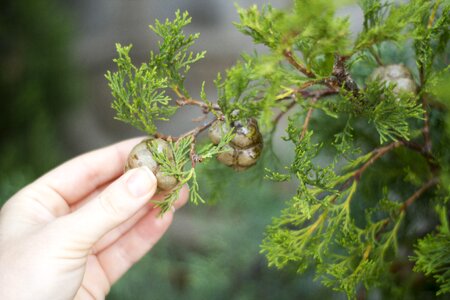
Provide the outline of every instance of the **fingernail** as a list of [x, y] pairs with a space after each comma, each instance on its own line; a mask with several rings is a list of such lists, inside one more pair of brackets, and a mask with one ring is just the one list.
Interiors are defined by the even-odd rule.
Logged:
[[152, 172], [147, 168], [146, 166], [131, 170], [132, 174], [128, 179], [126, 183], [129, 191], [132, 196], [137, 197], [141, 197], [146, 195], [151, 192], [154, 188], [155, 178]]

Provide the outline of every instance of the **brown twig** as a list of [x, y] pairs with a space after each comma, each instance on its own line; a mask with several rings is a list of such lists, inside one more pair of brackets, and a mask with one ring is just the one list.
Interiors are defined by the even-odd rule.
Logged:
[[[339, 191], [343, 191], [353, 184], [354, 181], [358, 181], [362, 178], [361, 177], [365, 170], [383, 156], [404, 143], [400, 141], [398, 141], [387, 145], [383, 147], [378, 148], [372, 151], [372, 155], [370, 159], [358, 169], [355, 171], [353, 175], [349, 178], [340, 186]], [[330, 202], [333, 203], [337, 200], [339, 195], [337, 193], [331, 200]]]
[[436, 176], [438, 173], [440, 169], [440, 167], [436, 159], [432, 153], [428, 151], [420, 144], [414, 142], [408, 141], [402, 141], [405, 146], [410, 149], [417, 152], [425, 158], [429, 166], [432, 173]]
[[355, 81], [351, 77], [349, 73], [346, 69], [345, 64], [349, 57], [336, 55], [332, 73], [335, 77], [336, 82], [330, 84], [336, 87], [342, 87], [346, 90], [352, 92], [355, 97], [358, 97], [360, 93], [359, 89]]
[[425, 192], [432, 187], [438, 184], [439, 182], [439, 178], [435, 177], [428, 181], [411, 196], [404, 202], [400, 209], [400, 211], [404, 211], [411, 205]]
[[280, 95], [276, 98], [277, 101], [281, 101], [288, 100], [292, 99], [295, 95], [299, 94], [304, 98], [318, 97], [320, 98], [329, 95], [336, 94], [339, 92], [336, 88], [332, 87], [327, 88], [329, 89], [321, 90], [307, 90], [307, 88], [317, 84], [323, 84], [327, 85], [328, 79], [324, 79], [322, 80], [310, 81], [306, 82], [299, 87], [291, 89], [290, 91]]
[[[403, 212], [411, 205], [425, 192], [432, 187], [438, 184], [439, 180], [436, 176], [428, 181], [424, 184], [405, 201], [403, 203], [401, 207], [400, 208], [399, 213]], [[392, 219], [388, 218], [383, 221], [383, 222], [381, 226], [376, 235], [375, 239], [378, 241], [381, 239], [381, 236], [386, 228], [392, 220]]]
[[424, 148], [425, 152], [430, 153], [431, 153], [432, 147], [432, 142], [430, 134], [430, 126], [428, 108], [426, 97], [423, 94], [422, 99], [422, 105], [424, 112], [424, 125], [422, 131], [424, 139]]
[[425, 76], [425, 68], [423, 63], [421, 63], [419, 67], [419, 76], [420, 84], [418, 92], [421, 96], [422, 107], [424, 111], [423, 117], [424, 119], [424, 125], [422, 131], [423, 136], [424, 140], [424, 150], [429, 153], [431, 153], [432, 149], [432, 142], [430, 134], [429, 112], [428, 111], [428, 102], [425, 95], [423, 93], [423, 86], [424, 88], [426, 81]]
[[[348, 188], [355, 180], [359, 181], [362, 175], [365, 171], [370, 166], [383, 156], [393, 150], [401, 146], [405, 146], [412, 150], [417, 151], [423, 155], [429, 162], [433, 174], [436, 176], [439, 170], [439, 166], [435, 162], [434, 158], [431, 154], [424, 152], [421, 146], [411, 142], [405, 141], [397, 141], [383, 147], [373, 150], [371, 158], [358, 169], [357, 169], [352, 176], [343, 183], [339, 190], [342, 191]], [[438, 179], [439, 178], [435, 177], [428, 182], [417, 192], [406, 201], [405, 208], [412, 204], [425, 190], [429, 188], [438, 183]], [[338, 195], [336, 195], [331, 201], [333, 202], [337, 199]], [[383, 228], [388, 225], [386, 223]], [[424, 191], [422, 189], [425, 187]]]
[[361, 288], [360, 286], [357, 292], [356, 299], [359, 300], [365, 300], [367, 296], [367, 289], [362, 284]]
[[391, 221], [391, 219], [387, 218], [383, 221], [383, 222], [380, 228], [376, 234], [375, 239], [376, 241], [380, 241], [382, 235], [384, 231]]
[[303, 98], [310, 98], [317, 99], [313, 102], [315, 102], [319, 99], [327, 96], [337, 94], [338, 92], [337, 90], [331, 89], [319, 90], [311, 91], [296, 89], [293, 94], [284, 98], [280, 98], [279, 101], [289, 99], [293, 99], [285, 108], [285, 110], [280, 112], [273, 120], [273, 124], [277, 124], [285, 114], [297, 104], [297, 102], [294, 98], [296, 94], [300, 94]]
[[177, 141], [178, 139], [177, 137], [173, 137], [170, 135], [166, 135], [162, 133], [161, 133], [158, 132], [154, 134], [154, 137], [157, 138], [164, 139], [162, 140], [169, 141]]
[[[411, 205], [425, 193], [426, 191], [439, 183], [439, 180], [436, 176], [425, 183], [405, 201], [403, 203], [399, 210], [399, 216]], [[380, 241], [381, 237], [388, 225], [392, 222], [392, 218], [385, 218], [381, 226], [377, 232], [375, 238], [376, 241]], [[372, 249], [372, 245], [369, 244], [364, 252], [363, 257], [365, 259], [367, 259]]]
[[377, 52], [376, 51], [376, 50], [371, 47], [370, 49], [369, 47], [369, 51], [379, 66], [384, 66], [384, 64], [381, 59], [381, 58]]
[[284, 50], [283, 53], [284, 56], [292, 66], [302, 73], [306, 76], [310, 78], [316, 78], [316, 75], [309, 70], [304, 66], [299, 63], [294, 56], [291, 50]]
[[211, 126], [217, 119], [216, 117], [208, 122], [189, 131], [179, 136], [175, 136], [175, 137], [168, 135], [167, 135], [160, 133], [156, 133], [155, 136], [156, 138], [160, 138], [165, 140], [169, 140], [175, 142], [179, 140], [188, 136], [192, 136], [195, 139], [198, 135], [199, 134]]
[[[427, 152], [431, 153], [432, 144], [431, 143], [430, 131], [429, 118], [428, 109], [428, 105], [426, 97], [422, 94], [421, 98], [422, 102], [422, 107], [424, 111], [423, 117], [424, 119], [424, 125], [422, 131], [423, 136], [424, 140], [424, 150]], [[421, 93], [423, 88], [425, 84], [425, 71], [424, 66], [422, 63], [419, 68], [420, 85], [419, 89], [419, 93]]]
[[311, 106], [308, 111], [303, 124], [302, 129], [300, 136], [300, 140], [302, 140], [306, 134], [306, 133], [308, 129], [312, 114], [314, 110], [313, 104], [314, 105], [318, 100], [317, 96], [316, 98], [315, 96], [311, 101]]
[[197, 123], [203, 121], [205, 121], [207, 118], [207, 114], [204, 114], [198, 117], [193, 118], [192, 121], [193, 122]]
[[355, 172], [353, 176], [352, 176], [354, 179], [359, 181], [361, 176], [364, 171], [376, 161], [383, 156], [392, 150], [404, 144], [403, 143], [402, 141], [397, 141], [380, 148], [378, 148], [372, 151], [372, 157]]
[[193, 99], [182, 98], [177, 100], [176, 101], [177, 105], [181, 107], [186, 105], [197, 106], [201, 108], [203, 113], [206, 114], [210, 112], [212, 110], [220, 111], [220, 107], [216, 104], [212, 104], [211, 106], [201, 101]]
[[284, 108], [286, 109], [282, 111], [274, 118], [273, 123], [276, 124], [277, 124], [284, 115], [291, 109], [295, 106], [297, 102], [294, 100], [293, 100]]
[[190, 154], [191, 163], [193, 168], [195, 167], [197, 163], [203, 162], [203, 158], [195, 152], [196, 137], [202, 132], [204, 131], [212, 125], [218, 118], [214, 118], [207, 123], [202, 126], [197, 127], [181, 136], [179, 137], [182, 138], [190, 135], [193, 137], [191, 145]]
[[[195, 165], [204, 159], [195, 152], [196, 137], [202, 132], [211, 126], [218, 118], [216, 115], [212, 120], [200, 126], [198, 126], [187, 132], [177, 137], [168, 136], [160, 133], [156, 133], [155, 137], [170, 141], [174, 141], [175, 142], [184, 138], [191, 136], [192, 140], [190, 148], [190, 157], [193, 169]], [[183, 93], [181, 93], [177, 86], [173, 87], [173, 91], [177, 94], [180, 99], [176, 100], [176, 104], [181, 107], [188, 105], [200, 107], [202, 110], [203, 116], [195, 119], [192, 121], [198, 122], [204, 120], [209, 113], [213, 110], [221, 112], [220, 107], [216, 104], [209, 104], [202, 101], [196, 100], [191, 98], [187, 98]]]
[[203, 161], [203, 158], [195, 152], [195, 140], [194, 138], [192, 144], [191, 142], [190, 153], [190, 157], [192, 168], [195, 168], [196, 164]]
[[309, 109], [305, 118], [300, 136], [300, 140], [302, 140], [306, 134], [307, 132], [314, 108], [313, 106], [320, 98], [338, 93], [338, 91], [333, 89], [325, 89], [327, 90], [306, 91], [301, 91], [302, 96], [312, 97], [310, 105], [311, 104], [312, 105]]
[[208, 122], [189, 131], [179, 136], [175, 137], [173, 137], [169, 135], [165, 135], [160, 133], [156, 133], [154, 137], [163, 139], [167, 141], [176, 142], [180, 140], [189, 136], [191, 136], [192, 140], [190, 150], [190, 155], [191, 163], [193, 168], [195, 167], [197, 163], [203, 162], [203, 158], [195, 152], [196, 138], [199, 134], [209, 128], [218, 118], [214, 118]]
[[324, 97], [326, 96], [338, 94], [339, 91], [337, 89], [329, 88], [330, 89], [320, 90], [315, 90], [311, 91], [305, 90], [298, 90], [297, 93], [299, 93], [304, 98], [315, 98], [319, 99]]
[[201, 126], [199, 126], [184, 134], [180, 136], [180, 139], [185, 137], [191, 135], [195, 138], [199, 134], [211, 126], [217, 119], [218, 118], [213, 118], [213, 119]]

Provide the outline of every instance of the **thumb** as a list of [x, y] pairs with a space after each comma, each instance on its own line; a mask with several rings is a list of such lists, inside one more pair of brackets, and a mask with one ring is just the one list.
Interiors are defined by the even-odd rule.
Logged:
[[104, 235], [134, 215], [139, 209], [143, 207], [154, 194], [157, 186], [157, 182], [153, 173], [146, 167], [139, 167], [141, 168], [132, 169], [123, 175], [104, 190], [101, 194], [78, 210], [71, 214], [61, 218], [59, 228], [63, 228], [67, 239], [72, 243], [77, 244], [77, 248], [81, 247], [89, 249]]

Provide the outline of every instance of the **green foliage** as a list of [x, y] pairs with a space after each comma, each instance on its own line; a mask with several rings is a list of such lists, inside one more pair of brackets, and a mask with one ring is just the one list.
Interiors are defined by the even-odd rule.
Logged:
[[[141, 71], [130, 64], [127, 50], [119, 49], [119, 72], [124, 76], [107, 74], [116, 99], [118, 117], [143, 129], [152, 134], [156, 132], [153, 120], [168, 115], [176, 106], [163, 94], [168, 87], [178, 95], [177, 105], [198, 105], [204, 114], [212, 113], [215, 119], [224, 119], [229, 123], [251, 117], [257, 118], [266, 135], [265, 140], [271, 144], [280, 120], [291, 110], [283, 139], [285, 145], [291, 147], [293, 155], [285, 167], [262, 166], [275, 158], [266, 156], [258, 167], [266, 170], [266, 178], [276, 182], [295, 183], [297, 187], [281, 213], [267, 228], [261, 250], [266, 255], [269, 265], [279, 268], [295, 268], [296, 272], [314, 271], [316, 280], [336, 291], [343, 292], [350, 298], [377, 289], [389, 298], [408, 294], [408, 285], [404, 282], [412, 282], [415, 275], [409, 269], [403, 279], [392, 269], [392, 265], [402, 262], [419, 235], [413, 224], [424, 219], [431, 228], [434, 224], [423, 217], [430, 211], [429, 206], [421, 206], [422, 199], [447, 192], [438, 185], [449, 182], [450, 158], [448, 154], [449, 131], [444, 131], [445, 123], [450, 124], [444, 83], [448, 76], [448, 38], [449, 6], [446, 2], [419, 0], [397, 3], [368, 0], [361, 1], [364, 18], [363, 30], [354, 41], [350, 37], [348, 18], [335, 18], [334, 7], [326, 0], [294, 0], [292, 10], [286, 11], [269, 6], [244, 8], [237, 7], [241, 22], [235, 24], [238, 30], [251, 38], [255, 44], [268, 46], [267, 54], [243, 54], [241, 60], [216, 78], [217, 105], [206, 96], [203, 83], [200, 100], [191, 99], [182, 82], [190, 64], [203, 55], [185, 54], [197, 36], [184, 37], [181, 29], [190, 19], [177, 13], [174, 21], [157, 22], [153, 29], [162, 39], [159, 54], [151, 54], [151, 61]], [[208, 141], [200, 149], [197, 142], [198, 134], [209, 126], [195, 128], [171, 142], [175, 158], [171, 160], [163, 155], [156, 157], [164, 172], [178, 178], [180, 185], [190, 182], [192, 202], [202, 202], [196, 164], [220, 153], [233, 136], [225, 136], [217, 147]], [[417, 247], [416, 270], [436, 277], [442, 293], [448, 290], [448, 251], [440, 252], [442, 264], [437, 263], [430, 245], [445, 247], [440, 234], [421, 239]], [[396, 85], [371, 79], [367, 76], [388, 58], [392, 63], [408, 65], [419, 87], [416, 93], [396, 92]], [[177, 197], [178, 187], [159, 204], [165, 212]], [[435, 201], [446, 212], [448, 203], [437, 197]], [[148, 97], [140, 96], [153, 90], [157, 92]], [[223, 193], [220, 182], [214, 185]], [[127, 68], [132, 70], [132, 76], [127, 75]], [[424, 263], [431, 256], [430, 264]]]
[[209, 299], [240, 299], [244, 300], [259, 299], [345, 299], [329, 290], [321, 288], [318, 284], [310, 284], [312, 274], [302, 277], [296, 276], [292, 270], [287, 269], [280, 271], [268, 267], [264, 257], [258, 254], [262, 233], [274, 212], [279, 210], [283, 204], [283, 197], [275, 183], [267, 182], [255, 188], [254, 184], [249, 184], [260, 171], [253, 168], [247, 172], [237, 173], [227, 167], [214, 162], [199, 165], [197, 172], [202, 194], [209, 203], [215, 195], [218, 199], [214, 206], [207, 205], [187, 206], [176, 212], [173, 226], [156, 246], [117, 283], [112, 288], [107, 299], [181, 299], [186, 300]]
[[[195, 204], [205, 203], [199, 192], [199, 185], [197, 179], [196, 169], [191, 164], [190, 166], [191, 160], [190, 154], [193, 141], [193, 137], [189, 135], [174, 142], [169, 142], [172, 155], [168, 155], [167, 153], [157, 151], [158, 145], [155, 143], [151, 145], [152, 152], [156, 162], [160, 165], [160, 169], [164, 175], [173, 176], [177, 179], [179, 183], [175, 189], [166, 195], [166, 197], [162, 200], [155, 201], [155, 206], [161, 208], [161, 214], [163, 214], [169, 210], [170, 210], [174, 203], [179, 197], [180, 190], [185, 184], [189, 184], [190, 188], [190, 201]], [[234, 136], [233, 132], [227, 132], [218, 145], [208, 144], [201, 148], [196, 155], [198, 155], [204, 159], [210, 159], [216, 156], [223, 151], [225, 146], [229, 143]]]
[[261, 10], [255, 5], [254, 5], [247, 9], [239, 7], [237, 9], [241, 22], [242, 23], [235, 23], [235, 25], [239, 31], [246, 35], [251, 36], [256, 44], [263, 44], [271, 48], [276, 48], [280, 42], [281, 36], [274, 28], [275, 24], [284, 20], [284, 14], [283, 12], [273, 8], [271, 5], [263, 6]]
[[117, 111], [116, 119], [126, 122], [148, 134], [152, 134], [156, 132], [155, 120], [168, 120], [168, 117], [175, 113], [176, 107], [168, 106], [170, 98], [166, 94], [165, 89], [168, 87], [167, 82], [167, 78], [158, 76], [158, 72], [156, 68], [144, 63], [138, 68], [133, 65], [129, 56], [131, 46], [122, 47], [120, 44], [116, 44], [119, 57], [113, 61], [118, 65], [118, 72], [114, 73], [109, 72], [106, 74], [113, 96], [116, 99], [111, 106]]
[[450, 292], [450, 271], [449, 267], [450, 263], [450, 230], [447, 217], [447, 209], [444, 207], [437, 207], [436, 209], [441, 223], [436, 233], [430, 234], [418, 241], [415, 252], [415, 255], [412, 259], [416, 262], [415, 271], [422, 272], [429, 276], [433, 276], [438, 284], [440, 285], [440, 289], [437, 294], [439, 295]]
[[333, 5], [330, 1], [320, 0], [304, 0], [300, 1], [294, 1], [294, 9], [289, 13], [275, 9], [269, 5], [264, 7], [260, 10], [254, 5], [247, 9], [237, 7], [240, 18], [240, 23], [235, 24], [239, 31], [247, 35], [251, 36], [256, 44], [261, 43], [267, 46], [277, 53], [292, 49], [293, 50], [302, 52], [307, 68], [312, 70], [319, 75], [327, 76], [331, 71], [333, 57], [335, 53], [345, 54], [348, 50], [349, 42], [349, 26], [347, 18], [332, 18], [334, 12]]
[[[262, 249], [267, 256], [269, 264], [280, 268], [290, 264], [295, 264], [300, 272], [315, 264], [317, 279], [336, 290], [345, 291], [349, 297], [356, 294], [361, 285], [368, 289], [389, 282], [389, 276], [385, 276], [393, 259], [397, 254], [398, 237], [404, 215], [403, 209], [394, 200], [382, 199], [373, 209], [367, 210], [365, 220], [358, 220], [352, 208], [352, 201], [362, 201], [357, 192], [361, 172], [377, 155], [376, 151], [359, 157], [349, 163], [342, 175], [335, 174], [336, 166], [331, 164], [324, 168], [313, 161], [319, 157], [319, 149], [326, 146], [312, 143], [312, 132], [299, 139], [301, 129], [298, 120], [301, 113], [290, 119], [287, 131], [289, 140], [295, 144], [295, 158], [288, 170], [300, 182], [297, 192], [279, 218], [274, 219], [272, 225], [268, 227]], [[411, 120], [422, 121], [424, 112], [417, 96], [410, 94], [397, 95], [393, 91], [394, 86], [388, 86], [379, 82], [368, 82], [366, 88], [359, 93], [359, 100], [343, 88], [339, 104], [333, 101], [321, 103], [315, 106], [331, 116], [347, 115], [355, 122], [355, 118], [367, 120], [378, 133], [380, 145], [389, 141], [406, 140], [416, 136]], [[363, 51], [384, 42], [406, 40], [415, 20], [424, 18], [431, 3], [415, 1], [408, 4], [396, 6], [378, 1], [367, 1], [362, 4], [365, 12], [364, 30], [355, 42], [354, 52]], [[347, 123], [346, 130], [336, 133], [335, 147], [347, 158], [355, 154], [353, 151], [355, 134], [351, 123]], [[287, 181], [288, 175], [269, 170], [268, 177], [278, 181]], [[315, 26], [334, 23], [329, 21], [315, 22], [310, 20], [308, 26]], [[346, 54], [344, 46], [334, 49], [334, 53]], [[304, 57], [308, 57], [309, 53], [302, 51], [308, 47], [297, 47]], [[320, 68], [325, 76], [327, 68], [323, 64]], [[432, 40], [446, 40], [440, 36], [434, 36]], [[312, 48], [313, 42], [310, 40], [303, 42]], [[306, 70], [318, 71], [308, 67], [310, 63], [306, 60]], [[261, 39], [250, 33], [256, 43]], [[253, 8], [248, 11], [251, 16], [256, 14]], [[448, 32], [445, 27], [439, 26], [441, 32]], [[248, 22], [245, 16], [240, 11], [241, 19]], [[443, 14], [435, 24], [446, 18]], [[258, 28], [256, 24], [251, 24], [252, 28]], [[323, 54], [328, 52], [322, 50], [318, 50]], [[364, 168], [355, 171], [358, 166]], [[300, 1], [297, 5], [307, 3]]]
[[67, 117], [67, 113], [79, 98], [80, 79], [76, 76], [73, 62], [70, 55], [71, 39], [71, 18], [60, 2], [52, 0], [37, 1], [26, 0], [22, 1], [3, 1], [0, 13], [0, 96], [2, 104], [0, 115], [0, 184], [0, 205], [21, 188], [65, 159], [60, 123]]
[[400, 42], [405, 41], [408, 36], [406, 33], [408, 26], [418, 19], [422, 19], [423, 15], [430, 7], [432, 1], [420, 1], [414, 0], [406, 5], [392, 5], [389, 1], [367, 0], [360, 0], [361, 6], [364, 12], [364, 29], [358, 37], [355, 43], [355, 51], [365, 50], [383, 42]]
[[[294, 77], [281, 63], [280, 58], [276, 56], [263, 56], [243, 54], [242, 61], [237, 62], [236, 65], [226, 71], [226, 76], [224, 79], [219, 75], [215, 82], [218, 90], [218, 103], [222, 110], [229, 120], [241, 119], [263, 115], [268, 122], [262, 124], [271, 127], [270, 117], [272, 116], [272, 108], [284, 106], [276, 99], [280, 90], [280, 86], [289, 86], [299, 82], [299, 79]], [[236, 110], [240, 113], [235, 114]]]
[[162, 38], [162, 42], [159, 42], [159, 53], [156, 54], [151, 51], [149, 66], [157, 71], [159, 78], [165, 78], [168, 82], [169, 86], [179, 88], [185, 96], [189, 96], [184, 86], [185, 75], [189, 72], [190, 65], [205, 57], [206, 51], [198, 53], [189, 52], [189, 49], [199, 37], [198, 33], [186, 37], [183, 32], [183, 28], [192, 21], [187, 12], [181, 14], [178, 10], [173, 21], [166, 20], [164, 24], [156, 19], [155, 25], [150, 27], [158, 36]]
[[422, 119], [423, 113], [423, 109], [416, 96], [410, 93], [402, 93], [400, 96], [393, 92], [394, 86], [384, 87], [384, 82], [369, 82], [365, 90], [365, 96], [368, 102], [365, 106], [365, 113], [369, 121], [373, 123], [380, 137], [380, 145], [387, 141], [400, 139], [409, 140], [411, 132], [408, 120], [413, 119]]
[[[395, 221], [394, 225], [384, 229], [389, 219], [377, 216], [372, 212], [367, 214], [364, 227], [357, 226], [351, 209], [352, 201], [356, 201], [355, 194], [359, 183], [355, 178], [355, 169], [370, 160], [376, 154], [372, 153], [360, 157], [344, 168], [348, 173], [341, 176], [335, 175], [333, 171], [335, 167], [333, 164], [323, 168], [313, 162], [319, 152], [319, 147], [310, 141], [312, 131], [296, 146], [296, 157], [290, 169], [299, 181], [299, 186], [296, 194], [290, 201], [280, 217], [274, 219], [272, 223], [268, 228], [262, 246], [262, 252], [266, 254], [270, 264], [282, 269], [288, 264], [295, 264], [299, 273], [305, 271], [311, 263], [315, 263], [317, 269], [316, 278], [321, 280], [323, 284], [339, 291], [344, 291], [349, 295], [354, 295], [361, 282], [366, 287], [378, 286], [381, 278], [388, 268], [389, 258], [387, 254], [397, 249], [397, 233], [404, 214], [397, 215], [393, 212], [400, 207], [394, 205], [395, 209], [391, 207], [388, 211]], [[381, 228], [386, 230], [382, 236], [377, 235]]]
[[188, 94], [183, 83], [191, 64], [204, 57], [205, 52], [195, 54], [188, 51], [200, 34], [196, 34], [185, 37], [183, 27], [189, 24], [191, 20], [186, 11], [182, 15], [178, 10], [173, 21], [166, 20], [164, 24], [156, 20], [155, 26], [149, 26], [155, 33], [163, 39], [159, 44], [159, 53], [150, 52], [150, 63], [144, 63], [139, 67], [134, 66], [129, 56], [132, 45], [126, 46], [116, 45], [119, 57], [114, 60], [118, 68], [117, 72], [107, 72], [106, 77], [115, 100], [111, 106], [117, 111], [116, 119], [126, 122], [150, 135], [157, 131], [155, 121], [160, 120], [167, 121], [169, 117], [176, 112], [177, 106], [171, 104], [171, 98], [166, 94], [169, 87], [178, 93], [182, 93], [188, 98]]

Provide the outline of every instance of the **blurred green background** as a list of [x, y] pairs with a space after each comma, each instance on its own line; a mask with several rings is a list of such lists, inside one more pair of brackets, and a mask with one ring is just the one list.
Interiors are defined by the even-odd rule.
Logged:
[[[201, 81], [207, 80], [234, 63], [241, 52], [253, 49], [251, 41], [238, 33], [230, 24], [238, 18], [232, 3], [227, 0], [169, 1], [137, 1], [102, 0], [96, 1], [8, 0], [2, 2], [0, 12], [0, 94], [2, 105], [0, 112], [0, 204], [29, 182], [70, 157], [139, 134], [127, 125], [113, 120], [114, 113], [110, 108], [111, 99], [103, 74], [113, 68], [112, 59], [115, 55], [114, 43], [133, 43], [135, 61], [143, 61], [156, 42], [146, 26], [156, 19], [171, 17], [177, 8], [190, 11], [194, 21], [188, 30], [203, 33], [196, 48], [208, 50], [207, 58], [193, 68], [188, 83], [193, 95], [198, 95]], [[267, 268], [267, 262], [259, 252], [259, 245], [263, 237], [264, 228], [283, 206], [283, 202], [293, 194], [295, 187], [270, 183], [257, 178], [261, 173], [262, 164], [248, 172], [238, 174], [214, 164], [203, 168], [203, 186], [205, 198], [214, 200], [214, 204], [195, 207], [190, 205], [177, 212], [174, 224], [162, 241], [113, 288], [107, 299], [339, 299], [340, 297], [314, 283], [310, 272], [301, 277], [295, 276], [295, 270], [278, 270]], [[195, 110], [185, 109], [172, 122], [161, 124], [162, 131], [171, 134], [180, 133], [199, 113]], [[361, 20], [361, 12], [353, 5], [338, 12], [344, 14], [352, 13], [352, 20]], [[279, 156], [289, 158], [279, 145], [273, 145]], [[212, 81], [207, 83], [207, 94], [214, 95]], [[264, 1], [236, 1], [243, 6]], [[276, 6], [287, 6], [289, 1], [273, 1]]]
[[58, 124], [62, 122], [64, 115], [74, 104], [79, 88], [79, 84], [70, 54], [71, 28], [65, 17], [65, 11], [53, 1], [8, 1], [2, 4], [0, 12], [0, 92], [2, 106], [0, 113], [0, 197], [3, 201], [17, 189], [62, 160], [65, 156], [60, 138], [61, 134]]

